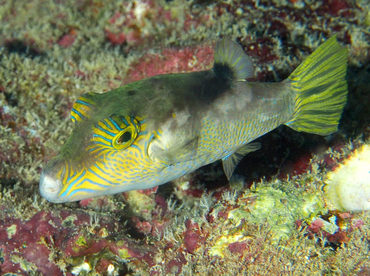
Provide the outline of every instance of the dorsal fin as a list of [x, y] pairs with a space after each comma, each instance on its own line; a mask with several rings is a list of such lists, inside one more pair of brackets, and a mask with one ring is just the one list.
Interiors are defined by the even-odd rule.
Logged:
[[214, 61], [214, 70], [217, 75], [225, 76], [225, 71], [230, 71], [231, 69], [233, 79], [241, 80], [245, 80], [246, 78], [250, 78], [254, 76], [254, 69], [253, 64], [251, 60], [245, 53], [240, 45], [233, 41], [228, 38], [223, 38], [217, 42], [215, 50]]
[[76, 101], [73, 106], [71, 112], [71, 119], [73, 122], [77, 122], [89, 117], [88, 112], [96, 103], [94, 99], [94, 96], [98, 94], [94, 93], [87, 93], [82, 95], [76, 100]]
[[247, 153], [255, 151], [259, 149], [260, 149], [261, 145], [259, 142], [252, 142], [242, 147], [232, 154], [222, 159], [223, 163], [223, 168], [226, 175], [228, 179], [230, 179], [235, 168], [239, 162]]

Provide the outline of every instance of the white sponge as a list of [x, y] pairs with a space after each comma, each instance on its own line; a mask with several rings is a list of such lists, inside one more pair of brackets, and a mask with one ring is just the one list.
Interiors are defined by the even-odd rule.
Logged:
[[360, 149], [356, 150], [352, 156], [332, 172], [328, 173], [327, 178], [324, 182], [326, 183], [325, 189], [327, 202], [329, 209], [335, 209], [343, 211], [361, 211], [370, 210], [370, 145], [363, 145]]

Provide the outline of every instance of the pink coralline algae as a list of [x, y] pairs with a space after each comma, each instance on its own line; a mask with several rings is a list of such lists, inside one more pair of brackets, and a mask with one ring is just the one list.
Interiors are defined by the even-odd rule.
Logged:
[[200, 242], [204, 242], [204, 241], [206, 237], [205, 233], [201, 233], [201, 230], [198, 224], [199, 223], [194, 223], [190, 220], [189, 219], [185, 221], [186, 230], [184, 234], [184, 245], [186, 250], [191, 253], [195, 253], [195, 250], [200, 246]]
[[165, 11], [162, 6], [158, 5], [155, 1], [134, 1], [123, 4], [125, 12], [116, 12], [108, 21], [108, 23], [105, 29], [105, 34], [108, 41], [115, 45], [120, 45], [124, 43], [131, 45], [137, 45], [149, 40], [153, 32], [153, 20], [157, 20], [157, 24], [163, 24], [168, 25], [173, 19], [170, 11]]
[[[22, 275], [26, 275], [26, 271], [31, 272], [35, 268], [44, 274], [51, 273], [54, 275], [61, 275], [60, 269], [54, 264], [48, 261], [49, 249], [40, 243], [40, 235], [43, 237], [48, 236], [57, 230], [46, 222], [40, 220], [41, 214], [34, 216], [28, 223], [23, 223], [18, 219], [1, 220], [2, 230], [0, 230], [0, 238], [1, 242], [0, 245], [3, 251], [4, 257], [4, 261], [1, 267], [1, 271], [3, 274], [10, 272], [24, 271]], [[23, 263], [32, 263], [34, 267], [31, 266], [28, 268], [21, 267], [21, 262], [16, 264], [12, 262], [11, 258], [16, 258], [17, 256], [25, 262]]]
[[152, 262], [147, 252], [154, 249], [147, 246], [140, 251], [136, 245], [134, 249], [132, 242], [126, 239], [117, 241], [113, 238], [116, 231], [120, 231], [121, 228], [117, 222], [111, 218], [106, 219], [102, 218], [93, 226], [91, 224], [92, 217], [87, 213], [83, 211], [72, 212], [60, 210], [62, 211], [47, 212], [43, 211], [37, 213], [29, 219], [17, 219], [7, 218], [0, 220], [1, 227], [0, 232], [0, 247], [2, 251], [3, 261], [0, 271], [3, 275], [7, 273], [20, 273], [16, 275], [29, 275], [30, 272], [39, 273], [43, 275], [71, 275], [70, 273], [64, 274], [59, 262], [66, 262], [67, 268], [75, 265], [82, 260], [81, 257], [92, 264], [96, 264], [98, 270], [106, 267], [110, 264], [117, 266], [124, 267], [124, 265], [117, 265], [116, 257], [129, 259], [133, 257], [145, 260], [149, 263]]
[[236, 253], [243, 254], [244, 250], [245, 251], [247, 247], [247, 243], [245, 242], [233, 242], [235, 243], [230, 243], [228, 246], [228, 251], [229, 249], [230, 253], [234, 254]]
[[213, 60], [214, 49], [214, 45], [206, 44], [204, 45], [200, 45], [193, 47], [183, 47], [180, 49], [164, 49], [158, 53], [145, 54], [136, 61], [132, 63], [128, 72], [126, 82], [128, 83], [159, 74], [172, 73], [181, 73], [204, 70], [211, 68]]
[[70, 47], [74, 42], [75, 40], [75, 36], [70, 34], [67, 34], [63, 36], [58, 42], [59, 45], [66, 48]]
[[146, 0], [144, 1], [135, 1], [123, 3], [122, 8], [123, 11], [118, 11], [109, 19], [104, 31], [106, 39], [114, 45], [128, 44], [130, 46], [135, 46], [142, 45], [145, 43], [151, 43], [151, 40], [156, 39], [156, 35], [164, 36], [162, 35], [171, 36], [172, 32], [179, 28], [186, 32], [196, 29], [200, 26], [210, 27], [216, 22], [210, 19], [210, 15], [206, 14], [192, 14], [189, 9], [189, 6], [181, 8], [165, 8], [156, 1]]

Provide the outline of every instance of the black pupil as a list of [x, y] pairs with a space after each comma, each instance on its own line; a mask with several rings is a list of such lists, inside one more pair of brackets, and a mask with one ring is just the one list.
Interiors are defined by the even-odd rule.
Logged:
[[120, 144], [125, 143], [131, 140], [131, 132], [128, 131], [124, 133], [117, 139], [117, 143]]

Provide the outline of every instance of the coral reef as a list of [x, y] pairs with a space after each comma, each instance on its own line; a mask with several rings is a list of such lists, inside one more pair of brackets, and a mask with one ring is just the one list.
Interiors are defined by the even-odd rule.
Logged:
[[[9, 275], [304, 275], [312, 273], [335, 275], [369, 275], [370, 216], [365, 212], [348, 212], [327, 206], [324, 180], [351, 157], [355, 150], [369, 144], [370, 129], [369, 114], [370, 9], [368, 0], [297, 0], [207, 1], [203, 0], [71, 1], [20, 0], [16, 1], [0, 1], [0, 229], [0, 275]], [[56, 153], [71, 131], [69, 115], [73, 103], [82, 93], [93, 92], [103, 93], [130, 82], [158, 74], [204, 70], [212, 66], [214, 44], [218, 37], [228, 36], [239, 42], [255, 64], [257, 81], [278, 81], [287, 77], [298, 64], [325, 39], [337, 33], [340, 43], [347, 46], [350, 54], [348, 76], [349, 96], [338, 134], [325, 137], [304, 134], [282, 127], [259, 139], [263, 149], [252, 153], [242, 160], [230, 182], [226, 181], [221, 165], [217, 162], [160, 187], [148, 190], [131, 192], [65, 204], [52, 204], [41, 198], [38, 192], [38, 182], [42, 168]]]

